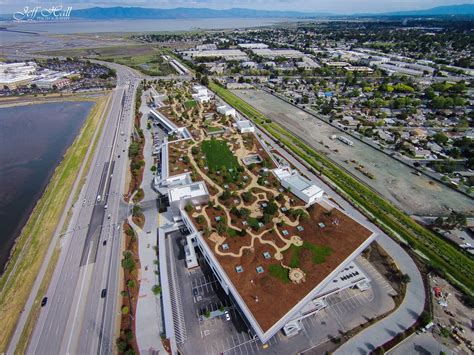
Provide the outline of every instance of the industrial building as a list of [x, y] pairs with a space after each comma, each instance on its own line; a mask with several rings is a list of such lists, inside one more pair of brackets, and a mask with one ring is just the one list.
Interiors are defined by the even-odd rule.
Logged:
[[208, 50], [198, 51], [194, 50], [184, 51], [182, 53], [183, 56], [188, 59], [199, 58], [222, 58], [225, 60], [248, 60], [246, 53], [238, 49], [224, 49], [220, 50]]
[[240, 48], [249, 49], [265, 49], [269, 46], [263, 43], [242, 43], [238, 45]]
[[252, 52], [256, 55], [267, 58], [271, 58], [271, 59], [279, 57], [283, 57], [289, 59], [294, 59], [301, 58], [305, 56], [302, 52], [296, 50], [290, 49], [270, 49], [266, 48], [262, 49], [256, 48], [258, 49], [252, 49]]

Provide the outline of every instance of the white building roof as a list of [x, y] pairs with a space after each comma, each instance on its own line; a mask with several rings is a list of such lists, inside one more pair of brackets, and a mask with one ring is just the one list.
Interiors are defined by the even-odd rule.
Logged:
[[238, 45], [238, 46], [242, 48], [253, 49], [265, 49], [269, 46], [263, 43], [243, 43]]
[[299, 174], [297, 171], [287, 167], [283, 168], [274, 169], [273, 172], [280, 181], [285, 182], [291, 189], [293, 193], [297, 191], [306, 196], [310, 199], [315, 196], [321, 197], [324, 192], [321, 188], [314, 184], [308, 179]]
[[223, 106], [218, 106], [217, 109], [218, 112], [223, 114], [226, 115], [235, 115], [236, 112], [235, 109], [226, 105], [221, 105]]
[[304, 56], [305, 55], [301, 52], [296, 50], [290, 49], [271, 49], [265, 48], [267, 49], [253, 49], [253, 53], [259, 56], [266, 57], [274, 58], [277, 57], [296, 58], [300, 58]]
[[246, 53], [238, 49], [223, 49], [221, 50], [215, 50], [193, 51], [185, 51], [184, 50], [183, 55], [191, 57], [213, 57], [236, 58], [247, 58]]
[[236, 122], [237, 126], [240, 130], [245, 129], [252, 128], [253, 126], [249, 120], [241, 120]]
[[200, 181], [188, 185], [180, 186], [169, 190], [169, 198], [170, 202], [179, 201], [183, 199], [195, 198], [198, 197], [208, 195], [208, 192], [204, 182]]

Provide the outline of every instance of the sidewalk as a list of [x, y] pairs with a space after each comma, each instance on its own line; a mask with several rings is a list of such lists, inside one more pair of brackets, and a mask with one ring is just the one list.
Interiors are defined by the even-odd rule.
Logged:
[[[152, 207], [143, 211], [145, 218], [144, 228], [142, 229], [135, 225], [129, 216], [128, 221], [137, 234], [139, 245], [139, 255], [141, 266], [140, 276], [141, 276], [139, 293], [136, 312], [136, 327], [135, 332], [140, 354], [149, 354], [153, 353], [164, 354], [166, 353], [161, 340], [161, 335], [164, 333], [160, 295], [155, 296], [152, 290], [153, 286], [159, 285], [159, 279], [157, 259], [157, 245], [158, 211], [156, 205], [152, 203]], [[142, 97], [142, 105], [139, 110], [143, 113], [141, 121], [141, 127], [143, 130], [145, 138], [144, 153], [145, 166], [141, 188], [144, 190], [144, 201], [156, 200], [157, 196], [150, 186], [154, 176], [150, 169], [154, 162], [152, 154], [152, 136], [146, 127], [148, 112], [148, 107], [146, 107], [144, 95]]]

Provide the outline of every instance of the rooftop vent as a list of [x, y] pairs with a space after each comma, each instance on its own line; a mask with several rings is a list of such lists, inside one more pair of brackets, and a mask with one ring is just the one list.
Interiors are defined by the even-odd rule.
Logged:
[[256, 269], [257, 273], [259, 273], [259, 274], [264, 272], [264, 268], [262, 266], [258, 266]]
[[271, 254], [268, 252], [264, 252], [263, 255], [265, 259], [270, 259], [271, 258]]
[[239, 265], [235, 267], [235, 269], [237, 273], [242, 273], [243, 271], [243, 267]]

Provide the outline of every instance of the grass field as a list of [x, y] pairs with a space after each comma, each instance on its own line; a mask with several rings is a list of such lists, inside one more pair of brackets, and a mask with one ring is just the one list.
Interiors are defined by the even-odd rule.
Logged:
[[114, 46], [98, 48], [76, 48], [72, 49], [41, 52], [40, 53], [52, 56], [83, 57], [113, 62], [131, 67], [132, 68], [138, 70], [147, 75], [158, 76], [163, 76], [172, 74], [176, 74], [175, 70], [171, 67], [172, 66], [161, 57], [165, 54], [164, 50], [156, 46], [150, 45], [139, 45], [134, 45]]
[[239, 166], [237, 159], [232, 153], [227, 145], [225, 141], [215, 139], [211, 139], [211, 140], [203, 142], [201, 148], [204, 153], [206, 157], [207, 164], [210, 169], [218, 170], [224, 167], [227, 169], [237, 169]]
[[[0, 335], [0, 353], [5, 352], [11, 335], [16, 325], [20, 312], [24, 306], [47, 251], [53, 235], [68, 200], [73, 185], [84, 159], [85, 154], [92, 143], [92, 139], [101, 119], [107, 100], [106, 95], [98, 98], [96, 104], [91, 111], [79, 134], [67, 151], [63, 160], [56, 169], [52, 178], [41, 198], [35, 207], [19, 237], [9, 264], [0, 280], [0, 314], [2, 314], [3, 329]], [[52, 270], [48, 270], [48, 275], [52, 274]], [[53, 262], [58, 256], [53, 255]], [[46, 286], [42, 285], [43, 291]], [[29, 323], [27, 326], [32, 327]]]
[[449, 279], [466, 293], [473, 294], [474, 286], [474, 260], [449, 242], [418, 224], [414, 220], [343, 170], [334, 164], [326, 157], [318, 153], [298, 138], [282, 127], [268, 119], [253, 107], [226, 89], [212, 82], [209, 87], [226, 101], [268, 132], [278, 141], [283, 144], [291, 151], [315, 169], [323, 173], [340, 194], [360, 208], [371, 220], [389, 235], [396, 239], [401, 239], [408, 243], [412, 249], [416, 250], [426, 257], [425, 262]]
[[127, 66], [137, 70], [147, 75], [154, 76], [164, 76], [174, 74], [176, 74], [175, 70], [171, 66], [171, 65], [161, 57], [161, 51], [157, 50], [153, 53], [141, 55], [136, 55], [113, 57], [103, 57], [100, 59], [104, 60], [109, 61]]

